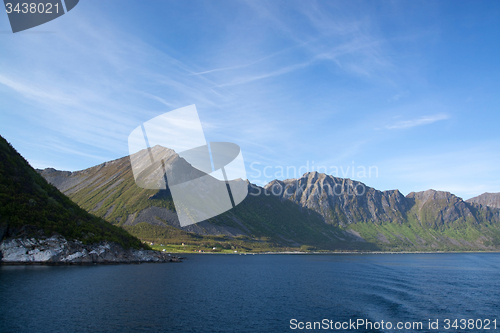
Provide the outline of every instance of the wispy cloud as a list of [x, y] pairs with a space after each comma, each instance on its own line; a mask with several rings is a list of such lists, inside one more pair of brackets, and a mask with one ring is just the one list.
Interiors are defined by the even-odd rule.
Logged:
[[409, 96], [410, 94], [408, 90], [401, 92], [396, 94], [392, 96], [388, 99], [388, 102], [396, 102], [403, 98], [405, 98]]
[[303, 42], [293, 46], [282, 49], [276, 52], [272, 52], [272, 53], [253, 61], [244, 64], [233, 66], [220, 68], [216, 68], [195, 73], [189, 75], [201, 75], [219, 72], [225, 71], [229, 71], [234, 70], [246, 68], [260, 63], [264, 61], [293, 50], [297, 48], [302, 47], [308, 44], [310, 42]]
[[266, 73], [250, 76], [239, 78], [229, 82], [218, 85], [217, 87], [221, 87], [232, 86], [248, 83], [272, 77], [277, 76], [283, 75], [294, 71], [301, 68], [304, 68], [312, 64], [315, 60], [314, 59], [308, 61], [281, 68], [277, 70]]
[[388, 125], [384, 128], [392, 130], [405, 129], [406, 129], [418, 126], [426, 125], [434, 123], [441, 120], [445, 120], [450, 118], [450, 116], [446, 114], [437, 114], [433, 115], [424, 116], [415, 119], [399, 121], [393, 124]]
[[5, 75], [0, 74], [0, 84], [12, 89], [27, 98], [35, 100], [42, 103], [54, 103], [68, 105], [74, 104], [74, 99], [69, 96], [65, 95], [56, 89], [52, 86], [32, 84], [16, 79], [11, 78]]
[[[0, 54], [1, 134], [14, 139], [28, 159], [44, 166], [57, 165], [62, 169], [76, 170], [128, 154], [127, 137], [138, 125], [165, 112], [195, 103], [208, 141], [231, 141], [239, 144], [247, 162], [260, 161], [263, 168], [267, 165], [301, 165], [306, 160], [337, 165], [356, 164], [370, 165], [403, 154], [419, 156], [416, 160], [395, 160], [408, 166], [409, 170], [399, 170], [400, 178], [395, 188], [405, 183], [408, 190], [425, 185], [453, 190], [469, 170], [447, 176], [445, 183], [437, 180], [449, 172], [443, 168], [434, 182], [422, 184], [427, 159], [432, 161], [446, 149], [433, 148], [436, 140], [456, 141], [461, 138], [462, 119], [472, 119], [455, 102], [452, 85], [441, 87], [450, 94], [433, 94], [429, 86], [435, 76], [426, 64], [434, 62], [425, 54], [431, 28], [420, 24], [418, 19], [407, 27], [398, 9], [405, 5], [389, 3], [284, 0], [286, 1], [245, 0], [230, 2], [199, 2], [212, 11], [206, 11], [187, 3], [156, 2], [140, 17], [133, 18], [143, 29], [126, 26], [132, 11], [108, 11], [101, 16], [97, 3], [89, 2], [69, 21], [55, 20], [51, 23], [58, 34], [24, 34], [13, 36], [8, 47]], [[406, 135], [418, 134], [405, 130], [449, 119], [452, 114], [454, 126], [447, 127], [447, 135], [421, 137], [426, 156], [408, 143]], [[384, 188], [397, 173], [391, 163], [379, 166], [382, 176], [386, 169], [394, 171], [376, 188]], [[489, 158], [497, 160], [494, 146], [480, 157], [487, 163]], [[442, 164], [451, 168], [464, 163], [457, 152], [452, 164]], [[183, 15], [170, 15], [168, 27], [164, 25], [166, 13], [181, 11]], [[399, 26], [403, 29], [387, 29], [387, 22]], [[477, 127], [485, 126], [474, 116]], [[197, 23], [186, 28], [189, 19]], [[448, 77], [440, 73], [440, 83]], [[130, 6], [140, 6], [138, 2], [131, 2]], [[379, 131], [372, 131], [375, 123]], [[111, 1], [108, 6], [119, 6]]]
[[[10, 67], [1, 66], [0, 75], [0, 88], [5, 91], [9, 100], [15, 100], [18, 107], [4, 111], [37, 125], [38, 130], [60, 136], [73, 142], [92, 146], [122, 156], [127, 154], [126, 137], [135, 126], [154, 116], [190, 104], [216, 105], [215, 100], [220, 99], [212, 89], [214, 82], [202, 77], [188, 77], [193, 71], [193, 66], [182, 62], [112, 25], [95, 27], [83, 16], [75, 18], [71, 27], [58, 32], [56, 39], [52, 37], [50, 46], [38, 45], [39, 38], [30, 43], [16, 40], [8, 53], [3, 53], [1, 61], [9, 57], [14, 65]], [[78, 149], [68, 149], [59, 152], [96, 159], [97, 155], [79, 153]], [[36, 136], [35, 131], [30, 131], [27, 136]], [[35, 55], [32, 49], [35, 45], [38, 51]], [[78, 42], [73, 39], [73, 35], [78, 35]], [[52, 143], [46, 142], [47, 146], [53, 147]], [[32, 63], [25, 67], [23, 63]]]

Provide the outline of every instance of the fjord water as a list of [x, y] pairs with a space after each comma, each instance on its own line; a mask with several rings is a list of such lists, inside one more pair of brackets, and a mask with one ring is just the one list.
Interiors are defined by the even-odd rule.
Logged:
[[[290, 329], [290, 320], [295, 318], [299, 322], [312, 322], [326, 319], [338, 322], [361, 319], [377, 322], [424, 322], [423, 330], [404, 330], [400, 332], [443, 332], [443, 319], [497, 319], [497, 331], [500, 311], [500, 254], [492, 253], [434, 254], [351, 254], [307, 255], [187, 255], [188, 259], [181, 263], [128, 265], [69, 266], [0, 266], [0, 332], [260, 332], [279, 332], [302, 331]], [[439, 320], [439, 330], [428, 330], [428, 320]], [[486, 331], [460, 328], [447, 330], [457, 332]], [[367, 331], [388, 332], [397, 330], [374, 329]], [[496, 331], [491, 324], [489, 331]]]

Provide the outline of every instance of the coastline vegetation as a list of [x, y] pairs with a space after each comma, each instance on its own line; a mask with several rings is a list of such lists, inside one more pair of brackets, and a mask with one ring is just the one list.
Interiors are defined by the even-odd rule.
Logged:
[[50, 184], [30, 166], [26, 160], [0, 135], [0, 224], [2, 231], [1, 239], [6, 234], [12, 236], [25, 236], [29, 237], [48, 236], [58, 234], [70, 240], [79, 240], [86, 244], [98, 243], [105, 240], [116, 243], [125, 248], [150, 248], [124, 229], [113, 225], [87, 212]]

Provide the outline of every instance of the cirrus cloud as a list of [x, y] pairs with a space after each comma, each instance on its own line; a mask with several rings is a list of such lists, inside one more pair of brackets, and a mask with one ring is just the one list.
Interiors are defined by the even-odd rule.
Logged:
[[388, 129], [406, 129], [418, 126], [426, 125], [434, 123], [441, 120], [445, 120], [450, 118], [450, 116], [446, 114], [442, 113], [437, 114], [424, 116], [423, 116], [419, 118], [408, 120], [399, 121], [393, 124], [389, 125], [388, 125], [384, 128]]

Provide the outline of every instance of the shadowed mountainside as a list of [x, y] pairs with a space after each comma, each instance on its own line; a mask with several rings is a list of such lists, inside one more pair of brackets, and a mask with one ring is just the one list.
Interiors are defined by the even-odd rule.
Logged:
[[[84, 170], [75, 172], [58, 171], [53, 169], [38, 170], [44, 177], [86, 210], [104, 218], [111, 223], [121, 226], [143, 239], [180, 242], [199, 239], [205, 236], [218, 236], [250, 242], [264, 242], [274, 246], [306, 246], [328, 250], [343, 249], [376, 250], [494, 250], [500, 247], [500, 210], [474, 203], [466, 202], [450, 193], [431, 190], [403, 195], [397, 190], [379, 191], [357, 181], [335, 177], [315, 172], [307, 173], [298, 179], [274, 180], [262, 188], [249, 183], [249, 194], [243, 202], [224, 214], [199, 223], [180, 228], [170, 190], [153, 190], [140, 188], [135, 183], [130, 164], [130, 157], [125, 157]], [[177, 167], [190, 168], [189, 164], [172, 151], [161, 147], [154, 147], [162, 150], [172, 166], [166, 173]]]
[[48, 236], [59, 234], [70, 240], [78, 240], [86, 244], [97, 243], [105, 240], [119, 244], [125, 248], [133, 247], [142, 248], [140, 240], [132, 236], [121, 228], [111, 225], [102, 219], [92, 215], [82, 209], [59, 191], [56, 187], [50, 184], [33, 169], [27, 162], [4, 138], [0, 136], [0, 240], [5, 237], [31, 237]]
[[285, 200], [291, 201], [303, 208], [314, 210], [322, 216], [325, 222], [344, 228], [349, 228], [357, 232], [366, 240], [384, 248], [409, 249], [496, 249], [500, 244], [500, 210], [467, 202], [448, 192], [429, 190], [422, 192], [412, 192], [405, 197], [398, 190], [388, 191], [379, 191], [353, 180], [339, 178], [315, 172], [311, 172], [298, 179], [291, 179], [282, 181], [276, 180], [266, 185], [267, 190]]
[[[42, 176], [57, 187], [83, 208], [92, 213], [102, 217], [113, 224], [121, 226], [135, 235], [144, 239], [166, 242], [172, 241], [179, 242], [199, 241], [205, 236], [224, 236], [241, 241], [266, 243], [272, 247], [293, 247], [308, 245], [324, 249], [354, 249], [377, 250], [378, 247], [365, 241], [350, 231], [326, 224], [320, 215], [311, 210], [302, 210], [291, 202], [284, 202], [274, 197], [264, 189], [247, 183], [250, 193], [244, 201], [229, 211], [214, 218], [184, 227], [180, 226], [169, 189], [158, 190], [146, 189], [136, 186], [129, 157], [124, 157], [82, 171], [70, 172], [51, 169], [39, 170]], [[162, 150], [169, 159], [167, 174], [176, 167], [191, 168], [189, 164], [170, 150], [154, 146], [153, 150]], [[136, 154], [144, 154], [143, 150]]]

